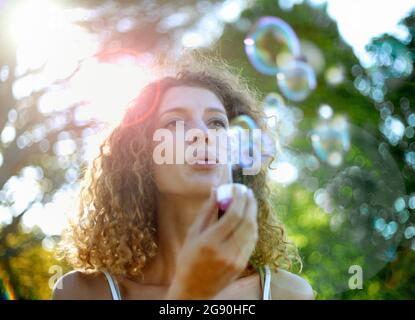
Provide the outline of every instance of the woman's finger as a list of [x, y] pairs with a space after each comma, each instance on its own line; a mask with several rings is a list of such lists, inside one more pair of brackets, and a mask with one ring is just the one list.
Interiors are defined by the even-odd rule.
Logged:
[[216, 188], [212, 187], [209, 199], [207, 201], [201, 209], [199, 213], [194, 222], [189, 230], [190, 235], [195, 235], [201, 233], [210, 224], [214, 217], [218, 217], [217, 216], [218, 209], [216, 201]]
[[242, 253], [245, 257], [249, 257], [255, 245], [258, 238], [257, 206], [257, 202], [253, 194], [252, 190], [249, 190], [249, 195], [248, 193], [247, 200], [246, 213], [244, 218], [239, 225], [230, 235], [225, 241], [223, 245], [228, 249], [234, 251], [238, 251]]
[[217, 241], [223, 242], [233, 231], [241, 222], [244, 219], [245, 209], [247, 201], [247, 191], [243, 190], [237, 189], [236, 194], [233, 198], [231, 204], [225, 213], [223, 217], [214, 225], [209, 229], [209, 234], [208, 236]]

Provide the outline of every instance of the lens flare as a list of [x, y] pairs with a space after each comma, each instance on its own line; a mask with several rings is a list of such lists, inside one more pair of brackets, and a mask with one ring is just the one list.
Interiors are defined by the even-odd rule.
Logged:
[[1, 300], [15, 300], [17, 299], [15, 293], [11, 284], [8, 276], [4, 273], [3, 273], [1, 274], [0, 275], [0, 290], [0, 296]]

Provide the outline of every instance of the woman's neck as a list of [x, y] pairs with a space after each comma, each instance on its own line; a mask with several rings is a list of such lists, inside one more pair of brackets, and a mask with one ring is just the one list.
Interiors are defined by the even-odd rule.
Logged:
[[195, 197], [191, 198], [173, 195], [168, 195], [160, 194], [158, 200], [157, 223], [157, 241], [159, 248], [158, 253], [147, 266], [144, 271], [144, 283], [158, 285], [169, 285], [173, 279], [176, 269], [176, 265], [177, 257], [183, 245], [187, 235], [188, 230], [195, 220], [201, 208], [208, 199], [208, 196], [204, 197]]

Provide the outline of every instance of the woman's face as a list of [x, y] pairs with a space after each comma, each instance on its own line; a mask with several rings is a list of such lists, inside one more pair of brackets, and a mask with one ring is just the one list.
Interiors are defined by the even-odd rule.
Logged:
[[165, 92], [157, 112], [155, 133], [153, 137], [154, 149], [153, 148], [154, 173], [156, 185], [160, 193], [168, 195], [204, 196], [208, 195], [212, 186], [229, 182], [229, 166], [223, 162], [219, 163], [219, 153], [224, 151], [223, 146], [208, 133], [216, 132], [219, 137], [223, 137], [229, 124], [225, 108], [219, 98], [211, 91], [201, 87], [177, 86], [169, 89]]

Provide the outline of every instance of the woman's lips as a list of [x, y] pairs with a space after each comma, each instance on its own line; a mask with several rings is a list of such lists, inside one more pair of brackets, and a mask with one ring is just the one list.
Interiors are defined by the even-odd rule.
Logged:
[[190, 166], [195, 169], [202, 170], [211, 170], [217, 167], [218, 163], [217, 159], [214, 157], [210, 155], [206, 155], [206, 157], [196, 159], [195, 163], [189, 163]]
[[193, 164], [189, 164], [191, 168], [198, 170], [212, 170], [216, 168], [218, 164], [216, 163], [210, 163], [206, 161], [205, 163], [201, 162], [197, 163], [199, 162]]

